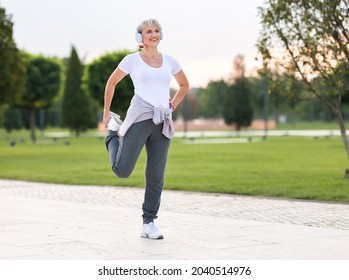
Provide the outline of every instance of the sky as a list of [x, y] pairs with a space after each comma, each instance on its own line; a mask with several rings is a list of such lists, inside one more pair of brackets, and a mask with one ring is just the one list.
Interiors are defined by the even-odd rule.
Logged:
[[258, 15], [258, 7], [263, 5], [264, 0], [178, 0], [174, 1], [156, 0], [147, 1], [142, 0], [0, 0], [0, 5], [6, 9], [6, 13], [12, 16], [14, 38], [18, 48], [32, 53], [63, 58], [70, 56], [71, 46], [75, 47], [81, 59], [87, 63], [106, 53], [121, 50], [137, 50], [137, 43], [134, 36], [136, 27], [143, 19], [156, 18], [162, 26], [164, 37], [158, 48], [162, 53], [171, 55], [177, 59], [188, 77], [191, 87], [204, 87], [211, 81], [229, 78], [235, 56], [244, 54], [249, 75], [256, 66], [255, 58], [258, 53], [256, 45], [260, 30], [260, 19]]

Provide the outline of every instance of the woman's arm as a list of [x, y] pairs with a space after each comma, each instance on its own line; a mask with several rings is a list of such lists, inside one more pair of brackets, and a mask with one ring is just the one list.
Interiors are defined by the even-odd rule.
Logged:
[[115, 87], [127, 74], [118, 68], [116, 68], [112, 74], [110, 76], [106, 84], [104, 96], [104, 107], [103, 120], [103, 124], [107, 127], [110, 118], [109, 114], [110, 108], [114, 93]]
[[187, 78], [183, 70], [181, 70], [175, 75], [174, 76], [179, 86], [179, 88], [172, 100], [170, 102], [172, 108], [174, 111], [177, 107], [182, 101], [188, 92], [189, 90], [189, 83]]

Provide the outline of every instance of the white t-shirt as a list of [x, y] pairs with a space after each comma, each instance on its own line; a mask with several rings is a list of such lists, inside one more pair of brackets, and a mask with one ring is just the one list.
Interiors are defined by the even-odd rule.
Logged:
[[145, 63], [141, 57], [139, 52], [127, 55], [119, 64], [117, 68], [130, 75], [134, 85], [134, 93], [155, 107], [161, 106], [165, 108], [169, 108], [170, 89], [170, 85], [173, 75], [177, 74], [181, 69], [181, 67], [177, 61], [171, 56], [162, 54], [163, 60], [162, 66], [158, 68], [155, 68]]

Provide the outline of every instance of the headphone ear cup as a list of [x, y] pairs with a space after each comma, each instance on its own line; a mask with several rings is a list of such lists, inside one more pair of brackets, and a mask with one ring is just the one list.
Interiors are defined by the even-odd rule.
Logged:
[[143, 41], [142, 34], [138, 32], [136, 32], [135, 37], [135, 38], [138, 43], [142, 43]]
[[164, 32], [160, 31], [160, 40], [163, 40], [163, 33]]

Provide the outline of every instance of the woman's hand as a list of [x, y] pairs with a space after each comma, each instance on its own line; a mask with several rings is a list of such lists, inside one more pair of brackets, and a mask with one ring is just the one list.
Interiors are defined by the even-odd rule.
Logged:
[[110, 116], [109, 111], [105, 111], [107, 112], [104, 112], [103, 117], [103, 123], [105, 127], [106, 128], [107, 128], [110, 118]]
[[172, 109], [172, 113], [175, 109], [175, 107], [171, 99], [169, 101], [170, 108]]

